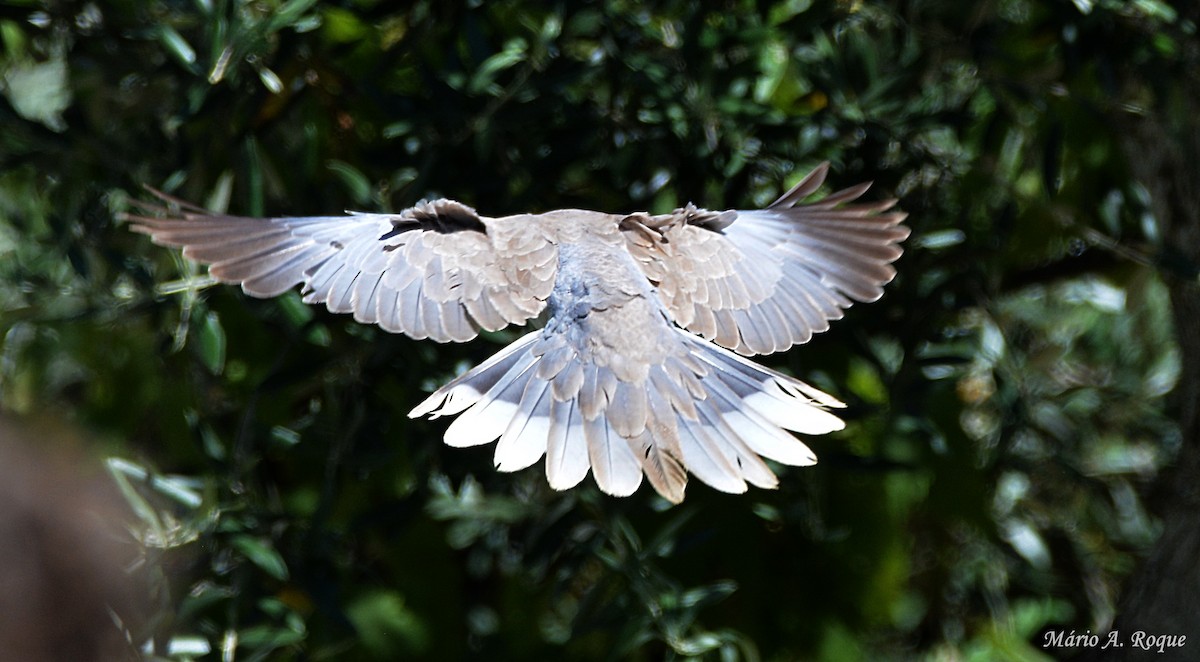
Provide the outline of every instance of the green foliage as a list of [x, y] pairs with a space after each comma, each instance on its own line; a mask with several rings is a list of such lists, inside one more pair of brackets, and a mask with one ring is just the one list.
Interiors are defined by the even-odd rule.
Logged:
[[[1112, 618], [1117, 587], [1157, 532], [1143, 497], [1180, 442], [1162, 398], [1181, 378], [1161, 276], [1188, 272], [1159, 245], [1144, 189], [1127, 174], [1107, 111], [1152, 101], [1175, 77], [1196, 29], [1163, 1], [928, 3], [783, 1], [530, 3], [241, 2], [118, 2], [13, 6], [0, 11], [0, 334], [0, 407], [17, 413], [66, 416], [110, 445], [109, 471], [130, 504], [130, 526], [154, 575], [155, 615], [133, 635], [156, 659], [636, 658], [800, 659], [1042, 659], [1037, 635], [1046, 627], [1098, 630]], [[536, 470], [497, 475], [485, 449], [449, 450], [439, 442], [444, 424], [404, 418], [425, 393], [516, 336], [506, 331], [463, 347], [415, 343], [302, 304], [295, 293], [264, 302], [212, 284], [203, 270], [125, 230], [114, 218], [145, 183], [211, 207], [249, 215], [397, 209], [434, 194], [459, 199], [489, 214], [568, 207], [664, 212], [689, 200], [714, 208], [761, 206], [826, 158], [839, 186], [874, 178], [876, 196], [899, 195], [915, 232], [883, 301], [853, 310], [825, 336], [772, 361], [848, 401], [847, 430], [812, 442], [822, 460], [815, 469], [781, 469], [782, 488], [730, 498], [696, 483], [676, 508], [644, 490], [626, 501], [602, 496], [592, 486], [555, 494]]]

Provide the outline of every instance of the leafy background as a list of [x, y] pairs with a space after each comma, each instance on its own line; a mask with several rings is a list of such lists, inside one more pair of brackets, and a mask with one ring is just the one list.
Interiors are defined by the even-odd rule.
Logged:
[[[1046, 631], [1104, 632], [1148, 617], [1151, 631], [1200, 637], [1195, 507], [1200, 499], [1185, 477], [1196, 464], [1200, 353], [1191, 337], [1197, 305], [1197, 80], [1196, 9], [1157, 0], [840, 1], [598, 2], [160, 1], [0, 3], [0, 411], [26, 420], [63, 419], [82, 429], [129, 507], [123, 531], [137, 541], [149, 616], [126, 622], [133, 648], [150, 659], [636, 658], [1034, 660], [1095, 654], [1086, 648], [1044, 649]], [[874, 179], [871, 196], [898, 196], [914, 230], [889, 291], [804, 347], [765, 360], [847, 400], [847, 430], [809, 441], [822, 459], [814, 469], [784, 469], [780, 489], [729, 497], [694, 481], [684, 504], [672, 507], [645, 489], [627, 500], [604, 497], [591, 485], [555, 494], [537, 469], [497, 475], [486, 449], [450, 450], [439, 442], [444, 425], [403, 416], [425, 393], [517, 336], [503, 331], [462, 347], [415, 342], [301, 304], [296, 292], [265, 302], [211, 284], [203, 270], [129, 232], [117, 218], [144, 183], [214, 208], [247, 215], [399, 210], [424, 197], [451, 196], [492, 215], [566, 207], [664, 212], [689, 201], [716, 209], [763, 205], [822, 160], [832, 161], [834, 186]]]

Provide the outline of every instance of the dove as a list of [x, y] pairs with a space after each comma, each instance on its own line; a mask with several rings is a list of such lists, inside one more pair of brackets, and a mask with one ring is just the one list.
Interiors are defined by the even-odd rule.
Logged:
[[829, 327], [852, 303], [876, 301], [896, 273], [893, 265], [909, 232], [894, 199], [860, 202], [870, 182], [809, 200], [824, 183], [830, 164], [821, 164], [765, 209], [710, 211], [689, 204], [668, 214], [617, 214], [571, 209], [490, 218], [450, 199], [427, 200], [398, 213], [349, 213], [336, 216], [253, 218], [216, 214], [158, 192], [159, 203], [135, 202], [136, 212], [123, 215], [133, 229], [206, 265], [215, 281], [238, 285], [250, 296], [268, 299], [301, 285], [303, 301], [415, 339], [461, 343], [510, 325], [541, 324], [437, 390], [408, 414], [412, 418], [457, 416], [444, 432], [445, 443], [456, 448], [494, 444], [494, 466], [503, 473], [523, 470], [544, 459], [546, 480], [555, 491], [574, 488], [590, 473], [601, 491], [613, 496], [631, 496], [645, 479], [668, 502], [682, 502], [689, 475], [728, 494], [779, 486], [769, 461], [795, 466], [814, 465], [817, 456], [795, 435], [822, 435], [845, 427], [832, 411], [845, 405], [803, 381], [751, 362], [747, 357], [787, 350]]

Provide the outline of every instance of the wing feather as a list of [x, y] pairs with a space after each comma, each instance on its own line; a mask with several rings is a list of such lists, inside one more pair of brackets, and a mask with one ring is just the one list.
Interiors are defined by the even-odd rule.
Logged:
[[824, 183], [829, 164], [822, 164], [764, 210], [714, 213], [690, 206], [662, 216], [632, 215], [622, 222], [626, 245], [678, 325], [743, 355], [772, 353], [809, 340], [813, 334], [827, 330], [830, 320], [838, 319], [854, 301], [867, 302], [880, 298], [883, 286], [894, 278], [896, 271], [891, 265], [903, 252], [898, 244], [909, 236], [909, 229], [901, 224], [906, 215], [891, 210], [897, 201], [857, 202], [871, 184], [858, 184], [812, 202], [802, 202]]
[[163, 205], [138, 202], [136, 212], [124, 215], [133, 230], [149, 235], [158, 244], [183, 248], [184, 257], [210, 265], [210, 272], [217, 281], [240, 284], [247, 294], [265, 299], [302, 284], [305, 303], [323, 303], [334, 313], [352, 313], [359, 322], [376, 323], [386, 330], [444, 342], [471, 340], [480, 329], [497, 330], [511, 324], [522, 324], [541, 313], [550, 294], [557, 267], [557, 246], [540, 231], [535, 217], [485, 218], [462, 204], [446, 200], [427, 201], [397, 214], [352, 213], [346, 216], [275, 218], [248, 218], [210, 213], [155, 191]]
[[380, 322], [379, 316], [380, 286], [383, 274], [366, 274], [356, 282], [356, 289], [352, 296], [354, 300], [352, 305], [355, 320], [361, 323], [371, 324]]

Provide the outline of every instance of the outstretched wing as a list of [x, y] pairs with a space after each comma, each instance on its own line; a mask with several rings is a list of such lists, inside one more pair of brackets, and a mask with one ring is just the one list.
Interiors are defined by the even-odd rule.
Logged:
[[184, 257], [210, 265], [210, 273], [217, 281], [241, 285], [246, 293], [259, 298], [273, 297], [301, 283], [305, 303], [325, 303], [331, 312], [352, 313], [358, 322], [375, 323], [388, 331], [442, 342], [471, 340], [480, 329], [495, 330], [529, 320], [540, 313], [552, 289], [557, 266], [557, 247], [546, 239], [535, 224], [505, 224], [499, 228], [467, 206], [448, 200], [425, 202], [397, 214], [352, 213], [345, 216], [277, 218], [249, 218], [214, 214], [157, 192], [164, 205], [136, 202], [139, 213], [125, 215], [133, 230], [150, 235], [156, 244], [183, 248]]
[[773, 353], [810, 340], [812, 334], [828, 330], [830, 320], [841, 318], [853, 301], [873, 302], [896, 273], [891, 264], [903, 251], [897, 244], [909, 236], [909, 228], [900, 225], [906, 214], [890, 210], [897, 201], [855, 203], [871, 184], [861, 184], [808, 203], [800, 202], [821, 187], [828, 170], [828, 162], [817, 167], [793, 188], [763, 210], [712, 212], [689, 206], [664, 216], [631, 215], [621, 222], [629, 248], [678, 325], [744, 355]]

